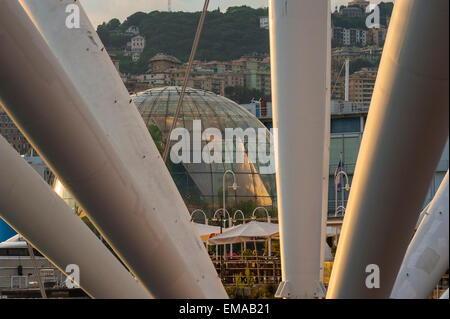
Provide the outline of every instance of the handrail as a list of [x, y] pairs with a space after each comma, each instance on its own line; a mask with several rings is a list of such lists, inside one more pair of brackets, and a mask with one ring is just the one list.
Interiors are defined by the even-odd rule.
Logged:
[[230, 214], [227, 209], [222, 208], [218, 208], [220, 209], [216, 210], [213, 216], [213, 219], [217, 219], [216, 214], [220, 211], [226, 211], [224, 212], [228, 215], [229, 227], [232, 227], [232, 219]]
[[270, 224], [271, 220], [271, 217], [268, 211], [265, 207], [258, 207], [254, 209], [252, 215], [252, 219], [256, 220], [256, 216], [255, 215], [257, 211], [262, 209], [263, 210], [265, 211], [267, 218], [267, 219]]
[[243, 212], [241, 211], [243, 210], [237, 210], [234, 212], [233, 219], [235, 222], [236, 220], [236, 214], [239, 213], [241, 214], [243, 223], [245, 224], [245, 216]]
[[190, 215], [191, 217], [191, 223], [193, 220], [193, 215], [197, 212], [201, 212], [204, 216], [205, 220], [205, 224], [208, 225], [209, 223], [208, 224], [208, 219], [206, 214], [203, 210], [199, 209], [195, 209], [197, 210], [192, 211]]

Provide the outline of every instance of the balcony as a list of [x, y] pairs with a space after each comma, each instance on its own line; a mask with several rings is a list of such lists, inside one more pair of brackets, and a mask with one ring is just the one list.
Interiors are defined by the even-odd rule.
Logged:
[[331, 114], [334, 115], [358, 114], [366, 114], [368, 113], [370, 104], [368, 103], [349, 102], [332, 100], [331, 103]]

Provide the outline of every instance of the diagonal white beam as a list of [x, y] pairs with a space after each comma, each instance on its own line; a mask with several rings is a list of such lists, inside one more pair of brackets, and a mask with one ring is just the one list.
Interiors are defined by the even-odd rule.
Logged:
[[391, 298], [400, 299], [427, 299], [432, 293], [437, 284], [449, 267], [449, 174], [448, 171], [429, 207], [409, 246], [396, 280], [393, 290], [391, 294]]
[[330, 283], [327, 298], [389, 298], [417, 221], [417, 212], [421, 210], [433, 176], [448, 137], [449, 93], [449, 1], [396, 0], [369, 112], [367, 123], [358, 158], [351, 191]]
[[74, 1], [28, 1], [7, 1], [0, 12], [0, 36], [3, 42], [0, 58], [2, 77], [0, 81], [0, 98], [10, 116], [84, 209], [105, 238], [140, 281], [156, 298], [226, 298], [226, 293], [198, 235], [189, 222], [189, 213], [144, 124], [100, 41], [80, 5], [81, 24], [79, 29], [66, 29], [66, 7]]
[[71, 264], [78, 265], [80, 272], [80, 286], [89, 295], [94, 298], [141, 299], [152, 297], [132, 276], [128, 271], [81, 220], [34, 170], [17, 153], [4, 138], [0, 136], [0, 215], [8, 224], [29, 241], [61, 271], [65, 272], [67, 266]]

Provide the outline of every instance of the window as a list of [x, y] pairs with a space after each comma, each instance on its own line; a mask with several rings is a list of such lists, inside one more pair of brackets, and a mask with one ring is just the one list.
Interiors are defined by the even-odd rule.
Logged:
[[331, 124], [331, 133], [360, 133], [361, 131], [361, 122], [359, 117], [354, 117], [352, 118], [344, 118], [332, 119]]

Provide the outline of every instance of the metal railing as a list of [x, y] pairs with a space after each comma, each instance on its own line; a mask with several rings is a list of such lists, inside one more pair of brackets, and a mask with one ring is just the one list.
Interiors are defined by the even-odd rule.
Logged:
[[348, 102], [340, 101], [332, 101], [331, 109], [331, 113], [334, 115], [351, 114], [359, 114], [364, 113], [362, 114], [368, 113], [370, 106], [368, 103]]
[[[37, 277], [33, 275], [29, 276], [22, 276], [15, 275], [11, 276], [0, 276], [0, 289], [24, 289], [39, 288], [38, 284]], [[45, 288], [63, 288], [64, 284], [64, 279], [59, 276], [56, 275], [52, 276], [42, 276], [40, 277]]]
[[[0, 275], [0, 289], [24, 289], [39, 288], [38, 279], [34, 273], [31, 273], [27, 275]], [[56, 268], [40, 268], [40, 278], [45, 288], [63, 288], [65, 281], [65, 275]], [[7, 271], [16, 270], [16, 267], [0, 267], [0, 274], [2, 271]], [[34, 269], [31, 267], [23, 267], [23, 272], [27, 269], [32, 270]]]
[[224, 285], [235, 285], [239, 282], [244, 285], [255, 284], [279, 284], [281, 281], [281, 259], [278, 257], [270, 257], [242, 256], [235, 259], [228, 259], [223, 262], [222, 274], [220, 274], [220, 263], [222, 262], [218, 259], [212, 259], [213, 263]]

